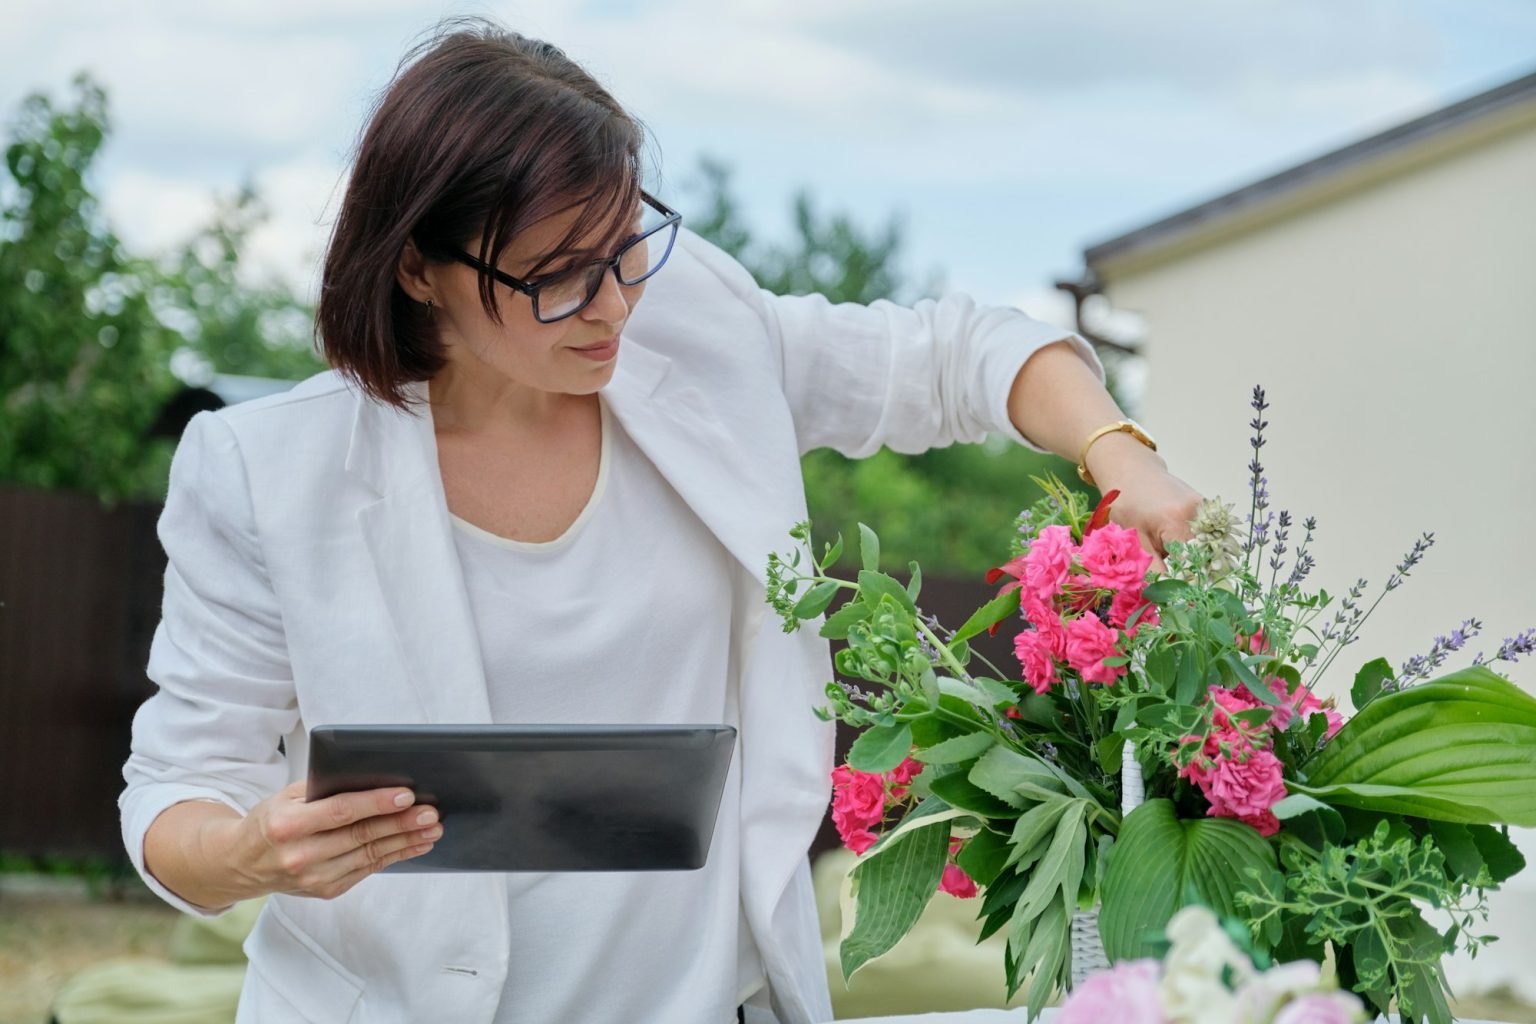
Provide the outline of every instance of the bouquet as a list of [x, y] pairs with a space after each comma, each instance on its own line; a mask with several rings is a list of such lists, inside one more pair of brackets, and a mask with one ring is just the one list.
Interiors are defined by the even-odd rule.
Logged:
[[[822, 636], [844, 641], [821, 714], [862, 730], [834, 777], [833, 818], [846, 844], [862, 855], [846, 882], [849, 913], [839, 954], [845, 978], [899, 942], [938, 888], [978, 899], [979, 940], [1006, 929], [1005, 973], [1010, 998], [1027, 982], [1031, 1017], [1100, 955], [1119, 964], [1153, 955], [1176, 911], [1197, 904], [1245, 925], [1260, 956], [1321, 964], [1331, 952], [1341, 984], [1381, 1014], [1394, 1002], [1404, 1021], [1450, 1021], [1441, 957], [1485, 945], [1486, 894], [1525, 865], [1506, 826], [1536, 826], [1536, 701], [1494, 670], [1536, 650], [1536, 630], [1518, 634], [1457, 672], [1440, 670], [1482, 630], [1470, 619], [1395, 669], [1384, 657], [1365, 662], [1353, 676], [1351, 718], [1313, 692], [1386, 594], [1398, 589], [1433, 544], [1432, 533], [1416, 541], [1369, 606], [1365, 579], [1341, 598], [1307, 587], [1316, 522], [1272, 511], [1260, 456], [1269, 405], [1255, 388], [1248, 514], [1214, 498], [1201, 505], [1188, 543], [1169, 543], [1165, 569], [1155, 573], [1135, 534], [1108, 521], [1114, 491], [1096, 505], [1053, 480], [1039, 481], [1048, 496], [1021, 515], [1012, 557], [988, 573], [999, 594], [953, 631], [920, 610], [921, 568], [913, 562], [907, 584], [879, 571], [879, 536], [860, 525], [860, 570], [852, 580], [834, 574], [843, 540], [814, 553], [809, 522], [794, 527], [795, 549], [768, 557], [769, 599], [790, 632], [848, 598], [819, 624]], [[969, 640], [1006, 627], [1017, 659], [1004, 670], [972, 651]], [[1426, 906], [1450, 915], [1445, 931], [1425, 917]]]

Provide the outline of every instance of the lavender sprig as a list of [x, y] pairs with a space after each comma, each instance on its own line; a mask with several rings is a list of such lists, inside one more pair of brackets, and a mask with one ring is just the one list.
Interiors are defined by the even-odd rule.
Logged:
[[1482, 665], [1503, 661], [1513, 664], [1521, 658], [1536, 653], [1536, 627], [1505, 639], [1492, 658], [1485, 661], [1481, 651], [1474, 661], [1474, 665]]
[[[1338, 638], [1338, 644], [1312, 676], [1311, 684], [1315, 684], [1343, 648], [1357, 639], [1358, 631], [1387, 594], [1398, 588], [1422, 560], [1424, 555], [1434, 544], [1434, 534], [1426, 531], [1413, 545], [1411, 549], [1397, 565], [1393, 574], [1389, 578], [1383, 590], [1369, 608], [1362, 613], [1358, 611], [1358, 605], [1350, 607], [1351, 602], [1345, 602], [1345, 606], [1350, 612], [1350, 620]], [[1351, 599], [1358, 601], [1357, 589], [1351, 588]], [[1325, 631], [1325, 641], [1331, 637]], [[1334, 623], [1330, 623], [1329, 631], [1333, 628]], [[1363, 590], [1363, 579], [1359, 587]], [[1339, 621], [1336, 615], [1335, 624]]]
[[1248, 519], [1249, 533], [1247, 545], [1244, 552], [1245, 569], [1255, 548], [1262, 545], [1262, 529], [1259, 524], [1260, 515], [1267, 507], [1267, 483], [1259, 456], [1260, 450], [1266, 442], [1263, 433], [1269, 422], [1263, 418], [1268, 406], [1263, 387], [1255, 385], [1253, 392], [1253, 397], [1250, 403], [1256, 414], [1249, 424], [1254, 432], [1250, 439], [1253, 455], [1248, 467], [1251, 475], [1250, 483], [1252, 496], [1251, 509]]
[[1482, 625], [1477, 619], [1468, 619], [1447, 635], [1436, 637], [1428, 653], [1411, 657], [1402, 665], [1398, 678], [1383, 689], [1400, 690], [1426, 678], [1443, 664], [1450, 653], [1460, 651], [1468, 640], [1481, 633]]

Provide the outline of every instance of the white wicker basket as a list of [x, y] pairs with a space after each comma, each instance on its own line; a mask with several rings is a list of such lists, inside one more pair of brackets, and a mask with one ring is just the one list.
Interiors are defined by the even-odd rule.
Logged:
[[[1070, 928], [1070, 986], [1075, 989], [1089, 974], [1109, 967], [1098, 928], [1098, 909], [1073, 912]], [[1122, 786], [1121, 816], [1127, 816], [1144, 801], [1144, 787], [1141, 769], [1135, 755], [1135, 746], [1128, 740], [1123, 747], [1121, 776]]]

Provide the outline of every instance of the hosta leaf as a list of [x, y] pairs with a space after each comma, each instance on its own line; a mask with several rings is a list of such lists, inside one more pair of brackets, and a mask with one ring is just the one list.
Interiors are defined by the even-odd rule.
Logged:
[[1155, 955], [1166, 922], [1186, 901], [1186, 893], [1192, 892], [1219, 914], [1236, 916], [1235, 893], [1249, 885], [1247, 870], [1273, 871], [1277, 861], [1268, 843], [1247, 825], [1224, 819], [1177, 819], [1172, 802], [1157, 798], [1144, 803], [1125, 818], [1104, 878], [1103, 901], [1099, 922], [1106, 952], [1113, 961]]
[[854, 897], [852, 926], [840, 944], [840, 960], [844, 979], [849, 979], [867, 962], [889, 951], [911, 929], [936, 891], [948, 856], [950, 829], [947, 823], [936, 821], [934, 825], [917, 829], [884, 855], [861, 862], [853, 870]]

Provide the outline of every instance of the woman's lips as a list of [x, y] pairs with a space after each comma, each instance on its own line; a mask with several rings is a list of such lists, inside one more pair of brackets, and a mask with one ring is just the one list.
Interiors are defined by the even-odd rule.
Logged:
[[571, 351], [581, 357], [600, 362], [611, 359], [616, 355], [619, 345], [619, 338], [615, 336], [602, 342], [579, 348], [572, 348]]

